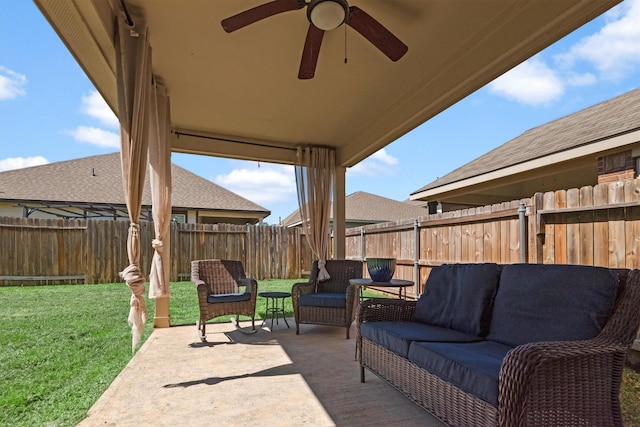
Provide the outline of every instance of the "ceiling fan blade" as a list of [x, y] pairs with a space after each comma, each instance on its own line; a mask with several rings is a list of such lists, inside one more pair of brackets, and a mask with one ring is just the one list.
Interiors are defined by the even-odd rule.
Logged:
[[303, 51], [298, 77], [300, 79], [310, 79], [314, 77], [317, 62], [322, 41], [324, 34], [324, 30], [319, 29], [312, 24], [310, 24], [307, 34]]
[[220, 22], [224, 30], [229, 33], [249, 25], [265, 18], [288, 11], [301, 9], [306, 6], [304, 0], [275, 0], [255, 7], [225, 19]]
[[400, 40], [375, 19], [361, 9], [355, 6], [351, 6], [347, 24], [353, 28], [369, 41], [393, 61], [398, 61], [408, 51], [408, 47]]

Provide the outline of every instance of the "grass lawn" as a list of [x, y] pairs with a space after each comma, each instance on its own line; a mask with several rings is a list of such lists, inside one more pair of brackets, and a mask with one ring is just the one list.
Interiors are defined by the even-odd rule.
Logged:
[[624, 424], [627, 427], [640, 427], [640, 373], [634, 371], [626, 368], [623, 374], [622, 385], [620, 396], [622, 410], [623, 414]]
[[[0, 426], [74, 426], [85, 417], [88, 410], [106, 389], [131, 358], [131, 336], [127, 321], [130, 292], [124, 283], [115, 284], [18, 287], [0, 287]], [[171, 325], [194, 325], [198, 317], [197, 297], [193, 284], [189, 282], [171, 283]], [[621, 397], [626, 426], [640, 426], [640, 374], [626, 369], [624, 376]], [[296, 280], [270, 280], [259, 282], [259, 291], [289, 291]], [[265, 312], [265, 299], [257, 298], [256, 319], [263, 319]], [[143, 342], [152, 331], [152, 320], [145, 325]], [[293, 316], [291, 301], [287, 298], [285, 308], [288, 316]], [[153, 301], [148, 302], [149, 318], [153, 319]], [[228, 321], [227, 317], [215, 321]]]
[[[124, 283], [119, 284], [0, 287], [0, 426], [73, 426], [85, 417], [88, 410], [108, 387], [131, 358], [131, 332], [127, 322], [130, 292]], [[171, 325], [194, 324], [198, 317], [197, 294], [191, 282], [171, 283]], [[289, 290], [297, 280], [260, 281], [259, 290]], [[143, 342], [152, 331], [154, 303], [147, 300], [149, 319], [145, 326]], [[257, 298], [257, 318], [264, 316], [264, 298]], [[292, 308], [289, 300], [288, 315], [292, 315]], [[215, 321], [229, 321], [221, 317]]]

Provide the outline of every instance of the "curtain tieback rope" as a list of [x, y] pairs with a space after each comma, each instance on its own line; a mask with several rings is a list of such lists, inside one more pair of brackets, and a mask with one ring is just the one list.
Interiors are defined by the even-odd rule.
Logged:
[[137, 223], [131, 222], [129, 227], [128, 231], [130, 235], [135, 236], [139, 235], [140, 225]]
[[[121, 272], [119, 274], [127, 283], [132, 289], [135, 293], [137, 287], [136, 285], [144, 284], [144, 278], [141, 273], [139, 266], [134, 264], [130, 264]], [[144, 291], [144, 287], [142, 287], [142, 291]]]
[[156, 251], [161, 252], [163, 251], [164, 247], [163, 241], [159, 239], [153, 239], [152, 242], [152, 246]]

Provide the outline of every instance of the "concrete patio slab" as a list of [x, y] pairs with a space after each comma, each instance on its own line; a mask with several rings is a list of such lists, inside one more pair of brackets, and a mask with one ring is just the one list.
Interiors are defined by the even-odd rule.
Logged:
[[295, 335], [294, 320], [289, 318], [290, 329], [281, 321], [271, 330], [268, 323], [255, 334], [248, 335], [238, 332], [231, 323], [207, 325], [208, 344], [198, 340], [195, 326], [181, 326], [155, 330], [129, 363], [89, 411], [79, 426], [168, 426], [205, 424], [215, 426], [243, 426], [259, 424], [273, 426], [355, 426], [374, 425], [397, 426], [442, 426], [438, 421], [383, 381], [367, 371], [365, 384], [360, 383], [359, 364], [354, 358], [355, 339], [345, 340], [343, 328], [303, 325], [299, 336]]

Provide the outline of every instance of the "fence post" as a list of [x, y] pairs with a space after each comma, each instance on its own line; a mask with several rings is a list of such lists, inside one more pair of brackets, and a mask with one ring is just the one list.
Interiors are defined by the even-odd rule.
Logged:
[[533, 232], [530, 236], [531, 242], [534, 251], [532, 256], [536, 257], [534, 263], [544, 263], [544, 254], [543, 254], [545, 239], [545, 231], [544, 222], [537, 211], [544, 209], [544, 194], [539, 192], [534, 194], [532, 201], [532, 211], [529, 212], [533, 222], [532, 226], [533, 228]]
[[361, 243], [361, 251], [360, 249], [361, 255], [361, 261], [365, 262], [366, 249], [365, 238], [365, 234], [364, 227], [361, 227], [360, 229]]
[[520, 256], [520, 263], [525, 263], [526, 259], [526, 247], [527, 243], [526, 234], [526, 227], [525, 218], [526, 208], [523, 202], [520, 202], [518, 207], [519, 225], [519, 234]]

